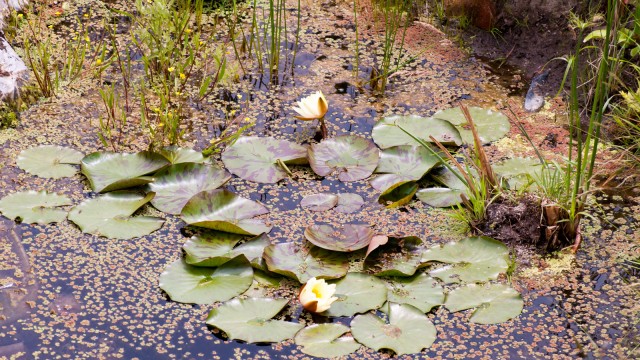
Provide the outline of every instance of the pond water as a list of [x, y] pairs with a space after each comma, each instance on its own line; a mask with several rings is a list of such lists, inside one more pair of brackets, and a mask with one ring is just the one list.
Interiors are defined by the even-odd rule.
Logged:
[[[292, 341], [276, 344], [250, 344], [227, 340], [221, 332], [204, 324], [211, 306], [174, 303], [158, 286], [158, 277], [167, 265], [182, 256], [181, 248], [191, 231], [181, 219], [145, 206], [140, 213], [165, 217], [162, 229], [150, 235], [130, 240], [112, 240], [83, 233], [69, 220], [53, 225], [16, 224], [3, 218], [0, 227], [0, 358], [75, 359], [308, 359]], [[406, 49], [417, 58], [393, 77], [384, 95], [374, 94], [367, 83], [379, 34], [371, 28], [360, 28], [361, 54], [359, 79], [353, 78], [355, 31], [348, 2], [303, 3], [301, 38], [292, 75], [282, 76], [277, 86], [269, 82], [269, 76], [251, 70], [204, 101], [191, 104], [185, 146], [201, 150], [227, 126], [223, 120], [231, 109], [256, 123], [246, 134], [277, 137], [305, 144], [316, 142], [316, 123], [294, 120], [291, 109], [298, 98], [318, 89], [323, 91], [330, 105], [326, 120], [331, 135], [355, 134], [370, 139], [373, 126], [383, 116], [393, 114], [418, 114], [424, 116], [460, 103], [495, 107], [507, 114], [509, 106], [520, 118], [536, 143], [542, 144], [549, 133], [560, 134], [560, 146], [540, 145], [542, 151], [556, 157], [566, 145], [566, 131], [555, 122], [564, 109], [558, 101], [540, 114], [526, 114], [522, 109], [522, 91], [509, 86], [460, 49], [435, 28], [422, 24], [413, 25], [408, 32]], [[583, 248], [575, 255], [563, 254], [543, 258], [523, 244], [508, 244], [518, 256], [516, 272], [509, 279], [501, 278], [523, 294], [525, 308], [519, 317], [502, 324], [484, 325], [468, 322], [469, 312], [452, 313], [440, 307], [427, 315], [439, 331], [435, 343], [421, 353], [397, 358], [531, 359], [536, 358], [631, 358], [638, 355], [640, 331], [638, 309], [638, 271], [631, 262], [639, 256], [640, 193], [632, 190], [622, 193], [613, 191], [598, 195], [593, 218], [585, 220]], [[372, 224], [379, 233], [419, 237], [429, 245], [461, 239], [463, 234], [452, 231], [456, 223], [441, 210], [431, 208], [416, 200], [396, 209], [387, 209], [376, 202], [379, 194], [366, 180], [344, 183], [333, 177], [321, 178], [304, 166], [292, 166], [294, 176], [275, 184], [258, 184], [234, 177], [225, 187], [241, 196], [263, 203], [271, 212], [262, 217], [275, 228], [268, 234], [271, 242], [302, 241], [305, 226], [323, 222]], [[18, 169], [15, 159], [21, 150], [42, 144], [66, 145], [86, 153], [104, 149], [96, 136], [97, 117], [102, 113], [96, 79], [83, 79], [51, 99], [40, 101], [22, 113], [19, 128], [0, 131], [0, 197], [25, 189], [46, 190], [67, 195], [76, 203], [94, 196], [82, 174], [63, 180], [41, 179]], [[361, 194], [366, 204], [357, 213], [310, 212], [298, 206], [303, 196], [322, 192]], [[72, 5], [56, 23], [55, 31], [64, 34], [76, 26], [76, 15], [91, 11], [95, 32], [109, 9], [124, 9], [126, 1], [82, 1]], [[505, 138], [486, 148], [493, 160], [533, 154], [515, 128]], [[296, 299], [299, 285], [284, 279], [276, 286], [254, 283], [248, 294]], [[331, 319], [305, 313], [295, 300], [280, 317], [305, 324], [331, 322], [349, 324], [350, 318]], [[122, 141], [121, 151], [144, 150], [144, 143], [134, 125]], [[347, 358], [390, 358], [393, 353], [362, 348]], [[110, 68], [104, 78], [117, 83], [116, 71]], [[512, 79], [518, 69], [509, 69], [505, 76]], [[294, 25], [295, 17], [290, 10], [288, 20]]]

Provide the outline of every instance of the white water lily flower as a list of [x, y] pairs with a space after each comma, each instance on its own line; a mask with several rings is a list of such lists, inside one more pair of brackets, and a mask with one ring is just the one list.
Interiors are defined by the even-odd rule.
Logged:
[[295, 107], [292, 109], [300, 115], [295, 117], [300, 120], [309, 121], [318, 119], [322, 119], [328, 111], [328, 104], [324, 96], [321, 91], [318, 91], [298, 101], [298, 107]]
[[333, 302], [339, 298], [333, 296], [335, 293], [336, 284], [327, 284], [324, 279], [317, 280], [314, 276], [304, 285], [300, 292], [299, 299], [304, 308], [308, 311], [318, 313], [328, 310]]

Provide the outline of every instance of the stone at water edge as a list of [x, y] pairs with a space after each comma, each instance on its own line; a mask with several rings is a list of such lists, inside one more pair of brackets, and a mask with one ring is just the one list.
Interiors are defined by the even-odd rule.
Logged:
[[6, 40], [2, 31], [5, 25], [4, 19], [12, 9], [19, 9], [27, 4], [27, 0], [0, 0], [0, 100], [7, 98], [15, 98], [17, 95], [22, 84], [28, 77], [28, 69], [24, 63]]
[[544, 72], [533, 77], [531, 84], [528, 90], [525, 98], [524, 107], [526, 111], [532, 112], [536, 112], [541, 109], [545, 102], [542, 87], [546, 81], [549, 74], [549, 70]]

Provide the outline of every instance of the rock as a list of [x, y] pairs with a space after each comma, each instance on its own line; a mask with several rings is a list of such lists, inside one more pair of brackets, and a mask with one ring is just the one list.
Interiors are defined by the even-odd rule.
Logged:
[[4, 19], [12, 9], [19, 9], [27, 3], [27, 0], [0, 0], [0, 100], [15, 98], [18, 95], [20, 86], [28, 78], [28, 69], [24, 63], [6, 40], [3, 32], [1, 30], [5, 27]]
[[525, 110], [531, 112], [535, 112], [539, 110], [544, 104], [544, 94], [542, 88], [542, 86], [545, 82], [549, 74], [549, 70], [537, 75], [532, 79], [531, 84], [527, 92], [525, 99], [524, 106]]

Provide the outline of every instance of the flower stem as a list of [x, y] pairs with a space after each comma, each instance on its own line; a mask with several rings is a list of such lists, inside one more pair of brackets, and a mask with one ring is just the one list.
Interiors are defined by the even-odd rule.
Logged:
[[327, 128], [324, 119], [324, 117], [323, 117], [319, 119], [320, 123], [321, 131], [322, 140], [323, 139], [327, 138], [328, 134]]

